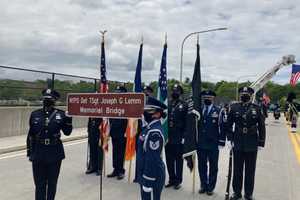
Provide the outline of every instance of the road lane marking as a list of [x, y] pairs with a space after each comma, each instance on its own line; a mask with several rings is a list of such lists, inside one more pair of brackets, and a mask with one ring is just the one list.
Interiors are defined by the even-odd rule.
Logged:
[[[0, 160], [11, 158], [13, 158], [26, 155], [27, 151], [26, 153], [26, 150], [22, 150], [20, 151], [11, 153], [7, 153], [0, 156]], [[82, 139], [84, 140], [76, 141], [77, 142], [72, 141], [65, 143], [64, 146], [65, 147], [71, 146], [83, 143], [85, 143], [87, 139]]]
[[297, 139], [297, 138], [296, 134], [292, 133], [290, 128], [287, 124], [288, 134], [290, 139], [293, 145], [295, 154], [296, 154], [296, 157], [299, 164], [300, 166], [300, 143]]

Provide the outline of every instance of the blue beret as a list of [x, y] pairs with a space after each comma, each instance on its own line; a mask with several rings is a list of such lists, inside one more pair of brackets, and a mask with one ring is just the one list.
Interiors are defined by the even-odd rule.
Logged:
[[243, 87], [239, 88], [238, 92], [240, 93], [244, 93], [253, 94], [254, 92], [253, 88], [246, 86], [247, 87]]
[[205, 90], [201, 92], [201, 95], [204, 96], [208, 96], [215, 97], [216, 95], [217, 94], [213, 91], [209, 90]]
[[156, 109], [159, 110], [163, 110], [167, 109], [167, 106], [163, 103], [155, 98], [152, 97], [148, 97], [147, 100], [144, 110], [152, 110]]
[[45, 89], [42, 91], [42, 95], [44, 99], [47, 98], [51, 98], [55, 100], [59, 99], [60, 98], [60, 94], [56, 91], [48, 88], [49, 89]]

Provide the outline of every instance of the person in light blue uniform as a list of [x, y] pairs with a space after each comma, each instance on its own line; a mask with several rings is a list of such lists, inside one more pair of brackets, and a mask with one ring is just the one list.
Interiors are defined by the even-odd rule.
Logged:
[[218, 168], [219, 153], [219, 149], [225, 145], [225, 138], [226, 136], [223, 127], [219, 108], [213, 104], [214, 99], [216, 95], [214, 91], [206, 90], [201, 93], [204, 103], [202, 114], [202, 117], [199, 124], [199, 134], [197, 147], [198, 163], [198, 168], [200, 177], [201, 185], [199, 192], [201, 194], [205, 193], [210, 196], [212, 195], [216, 185], [217, 180]]
[[141, 199], [144, 200], [160, 200], [161, 193], [163, 189], [165, 181], [165, 165], [161, 157], [162, 152], [164, 145], [164, 137], [162, 131], [162, 127], [160, 119], [167, 117], [163, 110], [167, 109], [167, 106], [156, 99], [152, 97], [148, 97], [146, 105], [144, 109], [144, 127], [138, 141], [137, 158], [137, 181], [141, 187]]

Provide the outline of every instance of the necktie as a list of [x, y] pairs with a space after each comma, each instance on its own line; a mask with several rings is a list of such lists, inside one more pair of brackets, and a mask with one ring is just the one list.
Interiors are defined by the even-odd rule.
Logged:
[[204, 117], [206, 118], [208, 114], [208, 108], [209, 107], [205, 106]]

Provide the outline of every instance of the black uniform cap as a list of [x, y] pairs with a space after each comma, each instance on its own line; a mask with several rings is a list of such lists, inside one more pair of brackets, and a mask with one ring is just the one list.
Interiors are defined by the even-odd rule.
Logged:
[[42, 95], [44, 99], [49, 98], [56, 100], [60, 98], [60, 94], [56, 91], [51, 89], [45, 89], [42, 91]]
[[144, 110], [158, 110], [162, 111], [168, 108], [167, 107], [165, 104], [153, 97], [148, 97], [147, 100], [146, 104], [144, 108]]
[[123, 86], [117, 86], [117, 87], [115, 91], [115, 92], [122, 93], [127, 92], [127, 89]]
[[253, 88], [249, 87], [245, 86], [247, 87], [243, 87], [239, 88], [238, 92], [241, 94], [242, 93], [244, 93], [252, 95], [254, 92]]
[[153, 91], [152, 87], [148, 86], [144, 86], [143, 91], [145, 92], [146, 91], [150, 91], [148, 92], [153, 93]]
[[174, 91], [179, 91], [182, 95], [183, 93], [183, 89], [181, 85], [177, 84], [175, 84], [172, 89]]
[[209, 97], [215, 97], [216, 95], [216, 93], [214, 91], [210, 90], [205, 90], [201, 92], [201, 94], [204, 98], [206, 96]]

